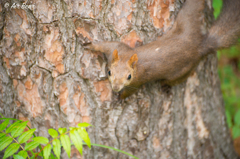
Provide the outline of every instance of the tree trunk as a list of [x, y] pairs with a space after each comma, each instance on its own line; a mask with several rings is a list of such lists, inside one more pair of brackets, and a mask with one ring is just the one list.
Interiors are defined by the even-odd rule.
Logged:
[[[2, 0], [0, 8], [1, 15], [0, 20], [0, 99], [1, 112], [7, 117], [13, 117], [30, 121], [30, 126], [36, 128], [38, 135], [48, 136], [47, 129], [74, 126], [80, 122], [88, 122], [95, 126], [88, 129], [91, 142], [117, 148], [130, 153], [142, 159], [164, 159], [168, 158], [179, 159], [191, 158], [208, 159], [232, 159], [237, 158], [233, 146], [226, 120], [224, 107], [217, 70], [217, 55], [210, 55], [200, 63], [195, 72], [184, 83], [174, 86], [171, 91], [172, 95], [168, 96], [163, 93], [159, 82], [154, 82], [146, 84], [136, 93], [123, 101], [117, 101], [117, 95], [112, 92], [105, 70], [107, 64], [101, 53], [95, 54], [83, 49], [82, 44], [87, 41], [122, 41], [134, 47], [151, 42], [170, 29], [178, 12], [182, 5], [180, 0], [148, 0], [136, 1], [124, 0], [120, 1], [114, 0], [78, 0], [31, 0], [25, 5], [31, 9], [12, 8], [14, 2], [22, 6], [23, 2]], [[110, 159], [114, 158], [125, 159], [130, 157], [118, 152], [102, 148], [92, 147], [92, 149], [85, 148], [83, 159], [101, 158]], [[205, 11], [207, 27], [213, 19], [211, 1], [207, 0]], [[78, 152], [73, 148], [72, 158], [79, 156]]]

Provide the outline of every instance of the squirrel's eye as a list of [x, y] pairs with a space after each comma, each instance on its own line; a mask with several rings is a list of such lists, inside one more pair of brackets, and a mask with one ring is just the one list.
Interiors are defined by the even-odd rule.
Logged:
[[127, 79], [130, 80], [131, 78], [131, 74], [129, 74]]
[[111, 71], [108, 71], [108, 75], [111, 76]]

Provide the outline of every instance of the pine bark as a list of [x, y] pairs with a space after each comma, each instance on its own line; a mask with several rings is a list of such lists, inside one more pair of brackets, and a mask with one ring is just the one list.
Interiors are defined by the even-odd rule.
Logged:
[[[237, 158], [232, 142], [229, 130], [227, 126], [224, 107], [217, 70], [217, 58], [215, 54], [209, 55], [206, 59], [202, 60], [194, 73], [184, 83], [174, 86], [171, 91], [172, 95], [168, 96], [162, 92], [160, 82], [152, 82], [145, 85], [135, 94], [123, 101], [118, 101], [116, 94], [112, 93], [111, 86], [107, 79], [106, 70], [107, 63], [101, 54], [93, 54], [83, 48], [82, 43], [89, 41], [121, 41], [133, 47], [149, 43], [168, 31], [171, 27], [183, 2], [179, 0], [144, 0], [140, 1], [132, 0], [117, 1], [113, 0], [97, 0], [93, 1], [79, 0], [31, 0], [26, 3], [27, 6], [32, 5], [31, 9], [11, 8], [14, 3], [22, 5], [24, 1], [12, 1], [2, 0], [0, 9], [0, 112], [6, 116], [30, 121], [29, 127], [37, 128], [37, 135], [49, 137], [46, 129], [53, 128], [76, 126], [78, 122], [88, 122], [95, 126], [88, 129], [91, 142], [117, 148], [130, 153], [142, 159], [161, 159], [172, 158], [183, 159], [187, 158], [210, 159], [232, 159]], [[91, 150], [84, 148], [84, 154], [82, 158], [90, 159], [94, 158], [109, 159], [113, 158], [126, 159], [130, 157], [118, 152], [93, 146]], [[211, 1], [207, 0], [204, 13], [206, 21], [206, 29], [213, 21]], [[79, 158], [79, 154], [74, 148], [71, 154], [72, 158]], [[66, 158], [66, 154], [62, 154], [62, 158]]]

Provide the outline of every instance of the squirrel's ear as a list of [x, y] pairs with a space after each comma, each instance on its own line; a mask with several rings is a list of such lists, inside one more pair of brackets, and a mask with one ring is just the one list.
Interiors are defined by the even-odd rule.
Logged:
[[128, 62], [129, 66], [133, 68], [134, 69], [137, 63], [138, 59], [137, 54], [136, 54], [132, 55], [132, 56], [129, 60]]
[[118, 52], [116, 48], [113, 52], [112, 57], [112, 63], [117, 62], [119, 59]]

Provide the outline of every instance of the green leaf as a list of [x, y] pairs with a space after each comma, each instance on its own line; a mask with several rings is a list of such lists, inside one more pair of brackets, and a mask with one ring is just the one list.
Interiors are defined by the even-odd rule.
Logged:
[[47, 144], [44, 148], [43, 150], [44, 158], [44, 159], [48, 159], [50, 155], [51, 151], [51, 147], [52, 149], [51, 144]]
[[53, 147], [53, 150], [58, 159], [60, 159], [61, 147], [60, 141], [58, 139], [54, 139], [52, 143]]
[[36, 129], [36, 128], [32, 129], [31, 129], [25, 132], [18, 138], [18, 142], [21, 144], [29, 140], [33, 134]]
[[29, 159], [35, 159], [35, 155], [31, 156], [31, 158]]
[[38, 156], [41, 156], [43, 159], [43, 152], [41, 153], [39, 153]]
[[84, 123], [80, 123], [79, 122], [78, 127], [88, 127], [93, 125], [90, 124], [85, 122]]
[[233, 126], [232, 130], [233, 136], [234, 139], [240, 136], [240, 128], [237, 126]]
[[226, 111], [226, 118], [228, 126], [230, 129], [232, 126], [232, 120], [230, 112], [227, 110]]
[[8, 136], [4, 138], [2, 138], [4, 139], [0, 141], [0, 151], [1, 151], [9, 145], [13, 140], [14, 139]]
[[[31, 152], [31, 156], [35, 156], [37, 153], [33, 152], [33, 150], [28, 150]], [[27, 151], [27, 150], [26, 149], [26, 151]]]
[[5, 120], [0, 126], [0, 131], [2, 131], [8, 126], [9, 122], [9, 120]]
[[71, 148], [71, 144], [70, 139], [68, 135], [61, 135], [60, 138], [61, 142], [63, 147], [67, 153], [69, 158], [70, 158]]
[[16, 151], [17, 152], [20, 146], [20, 144], [16, 143], [12, 143], [5, 151], [3, 158], [4, 159], [8, 157], [13, 155]]
[[222, 1], [217, 0], [213, 0], [212, 4], [214, 9], [214, 17], [217, 18], [221, 11], [222, 3]]
[[32, 150], [36, 148], [39, 144], [38, 142], [34, 141], [30, 142], [25, 145], [25, 150]]
[[6, 133], [9, 133], [16, 129], [17, 129], [17, 125], [19, 125], [21, 121], [18, 121], [14, 123], [6, 129]]
[[57, 159], [59, 158], [55, 157], [51, 152], [50, 159]]
[[27, 159], [19, 155], [13, 155], [13, 158], [16, 159]]
[[49, 130], [48, 128], [48, 133], [53, 137], [51, 138], [56, 138], [58, 136], [58, 132], [54, 129], [50, 128]]
[[85, 129], [86, 128], [79, 128], [78, 131], [79, 134], [84, 141], [87, 145], [90, 149], [91, 147], [91, 142], [87, 132]]
[[36, 137], [32, 138], [32, 140], [37, 142], [41, 144], [45, 144], [49, 143], [49, 141], [46, 137], [42, 137], [40, 136], [41, 137]]
[[61, 133], [60, 134], [66, 133], [64, 132], [67, 132], [67, 129], [65, 128], [60, 128], [57, 130]]
[[76, 130], [72, 130], [74, 131], [70, 131], [70, 137], [74, 144], [77, 149], [80, 153], [82, 156], [82, 140], [79, 134]]
[[240, 126], [240, 108], [235, 115], [234, 118], [234, 123], [238, 126]]
[[28, 157], [28, 153], [25, 151], [23, 150], [19, 152], [18, 155], [24, 157], [22, 158], [27, 158]]
[[6, 136], [6, 134], [4, 133], [0, 133], [0, 140]]
[[[0, 144], [3, 142], [5, 142], [6, 138], [6, 135], [8, 134], [6, 134], [0, 138]], [[11, 137], [9, 136], [7, 136], [7, 137]]]
[[20, 135], [20, 133], [21, 135], [24, 130], [28, 122], [29, 121], [25, 121], [25, 122], [20, 123], [22, 124], [17, 125], [17, 128], [11, 132], [11, 136], [14, 138]]

